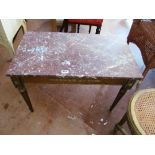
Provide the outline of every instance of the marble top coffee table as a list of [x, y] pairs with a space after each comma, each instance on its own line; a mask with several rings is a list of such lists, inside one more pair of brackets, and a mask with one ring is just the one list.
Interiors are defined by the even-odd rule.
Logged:
[[57, 84], [99, 84], [122, 85], [122, 86], [110, 109], [111, 111], [114, 107], [126, 92], [129, 89], [133, 86], [136, 81], [143, 78], [141, 73], [126, 43], [120, 43], [119, 39], [120, 35], [106, 34], [104, 35], [88, 34], [66, 33], [52, 32], [27, 32], [24, 36], [17, 49], [16, 54], [13, 59], [6, 74], [12, 79], [13, 83], [19, 90], [30, 110], [33, 111], [33, 109], [25, 85], [26, 82], [39, 82]]

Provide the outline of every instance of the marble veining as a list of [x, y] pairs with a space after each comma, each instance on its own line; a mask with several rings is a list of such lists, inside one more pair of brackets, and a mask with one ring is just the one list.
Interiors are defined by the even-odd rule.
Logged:
[[120, 35], [106, 34], [104, 35], [88, 34], [66, 33], [52, 32], [27, 32], [24, 36], [20, 44], [17, 49], [16, 54], [8, 70], [7, 75], [24, 75], [37, 76], [35, 75], [44, 76], [58, 76], [63, 77], [68, 76], [79, 77], [89, 77], [93, 78], [104, 77], [130, 77], [132, 78], [137, 77], [141, 77], [141, 74], [137, 65], [126, 43], [120, 43], [119, 39]]

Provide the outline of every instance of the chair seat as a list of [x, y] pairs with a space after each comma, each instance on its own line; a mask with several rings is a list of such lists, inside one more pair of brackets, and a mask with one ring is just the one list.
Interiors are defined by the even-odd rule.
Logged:
[[74, 24], [78, 24], [91, 25], [98, 26], [102, 25], [103, 19], [68, 19], [68, 22]]
[[128, 109], [128, 117], [131, 128], [132, 129], [138, 134], [146, 134], [150, 135], [151, 134], [155, 134], [155, 89], [146, 89], [138, 92], [136, 94], [130, 103]]

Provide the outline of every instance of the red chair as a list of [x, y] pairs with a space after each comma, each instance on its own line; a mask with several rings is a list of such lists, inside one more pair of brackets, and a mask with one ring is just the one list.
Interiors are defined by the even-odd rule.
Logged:
[[60, 32], [62, 32], [64, 28], [64, 32], [68, 32], [68, 25], [71, 24], [76, 24], [78, 25], [77, 30], [78, 34], [79, 33], [80, 25], [89, 25], [89, 34], [91, 31], [91, 26], [95, 26], [97, 27], [96, 30], [96, 34], [100, 34], [101, 29], [102, 25], [103, 19], [64, 19], [62, 26], [60, 30]]

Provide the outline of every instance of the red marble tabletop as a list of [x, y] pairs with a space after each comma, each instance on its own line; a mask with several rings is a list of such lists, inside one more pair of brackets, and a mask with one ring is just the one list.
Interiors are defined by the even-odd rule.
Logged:
[[119, 39], [120, 35], [107, 34], [103, 35], [89, 34], [67, 33], [51, 32], [27, 32], [24, 36], [9, 67], [7, 75], [11, 76], [15, 75], [28, 76], [40, 76], [77, 77], [91, 77], [98, 78], [96, 77], [125, 78], [142, 78], [141, 73], [126, 43], [120, 43]]

